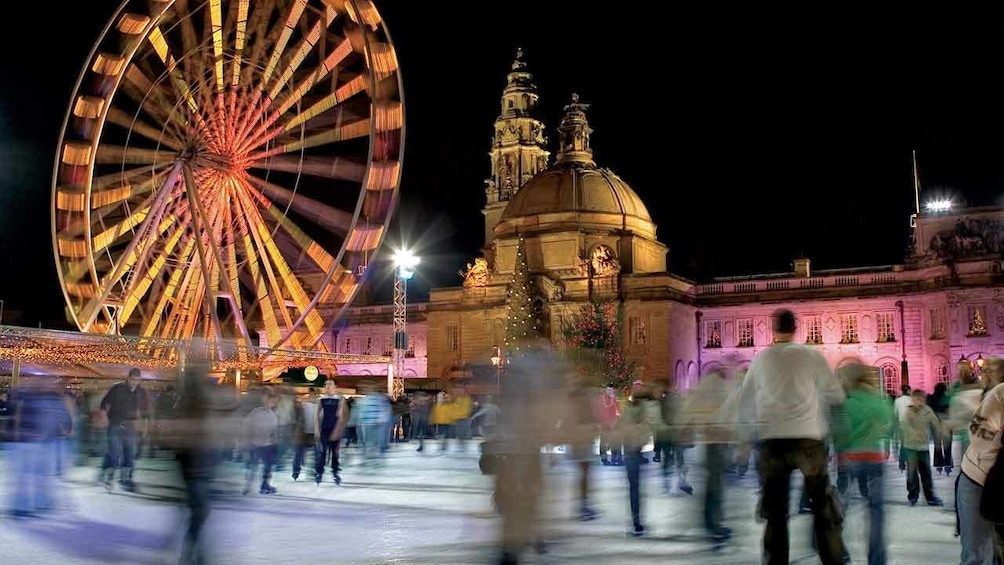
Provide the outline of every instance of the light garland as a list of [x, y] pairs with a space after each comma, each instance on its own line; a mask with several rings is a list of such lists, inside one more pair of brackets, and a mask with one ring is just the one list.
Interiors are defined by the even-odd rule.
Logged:
[[[181, 357], [180, 352], [190, 350], [190, 342], [157, 338], [131, 337], [3, 326], [0, 329], [0, 359], [16, 359], [22, 362], [52, 366], [65, 366], [95, 364], [122, 365], [151, 370], [169, 370], [177, 367]], [[211, 368], [217, 371], [236, 370], [254, 370], [284, 368], [304, 368], [310, 364], [336, 373], [338, 364], [382, 364], [391, 362], [388, 357], [252, 347], [234, 342], [214, 343], [216, 354]]]

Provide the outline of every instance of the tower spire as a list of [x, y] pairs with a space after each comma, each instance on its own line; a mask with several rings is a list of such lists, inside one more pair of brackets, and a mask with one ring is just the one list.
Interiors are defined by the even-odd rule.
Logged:
[[493, 238], [493, 231], [506, 205], [524, 183], [548, 166], [549, 152], [545, 149], [544, 124], [535, 117], [539, 97], [532, 74], [528, 71], [522, 48], [517, 46], [501, 99], [501, 110], [495, 124], [491, 150], [489, 154], [491, 165], [491, 175], [485, 182], [486, 207], [483, 212], [485, 216], [485, 246], [488, 247]]
[[556, 159], [556, 163], [569, 163], [589, 167], [595, 167], [590, 142], [592, 130], [588, 123], [586, 112], [590, 105], [580, 102], [578, 93], [573, 93], [571, 97], [571, 103], [564, 107], [565, 114], [558, 128], [559, 134], [559, 149]]

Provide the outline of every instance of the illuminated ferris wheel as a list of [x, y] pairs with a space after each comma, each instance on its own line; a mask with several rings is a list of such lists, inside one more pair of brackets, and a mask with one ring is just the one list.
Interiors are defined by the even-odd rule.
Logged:
[[242, 339], [254, 344], [262, 333], [270, 347], [324, 348], [321, 335], [352, 299], [360, 283], [360, 275], [380, 245], [395, 206], [403, 151], [403, 96], [396, 52], [372, 0], [125, 0], [109, 22], [92, 51], [78, 81], [60, 139], [53, 180], [53, 246], [69, 316], [81, 330], [178, 339]]

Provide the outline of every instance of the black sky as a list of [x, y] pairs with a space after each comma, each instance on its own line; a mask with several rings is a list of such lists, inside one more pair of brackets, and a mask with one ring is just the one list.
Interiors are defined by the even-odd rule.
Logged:
[[[923, 184], [930, 195], [943, 186], [976, 204], [998, 204], [1004, 187], [1004, 80], [1004, 21], [999, 14], [913, 11], [881, 14], [868, 10], [769, 11], [725, 9], [723, 5], [680, 8], [640, 1], [599, 4], [592, 10], [573, 0], [526, 3], [434, 3], [378, 0], [398, 50], [406, 91], [407, 135], [402, 201], [391, 239], [417, 241], [425, 260], [416, 290], [458, 283], [456, 272], [477, 253], [482, 235], [483, 180], [489, 172], [487, 154], [499, 99], [516, 44], [523, 46], [540, 90], [543, 119], [552, 133], [573, 90], [593, 106], [590, 115], [596, 161], [628, 181], [645, 201], [670, 252], [671, 271], [691, 278], [787, 270], [791, 259], [803, 252], [819, 268], [894, 263], [902, 258], [913, 201], [910, 150], [918, 149]], [[79, 68], [117, 2], [64, 2], [55, 18], [51, 2], [22, 2], [0, 32], [0, 196], [0, 296], [8, 309], [24, 309], [24, 324], [61, 322], [63, 306], [53, 263], [49, 231], [51, 170], [58, 134]], [[46, 21], [42, 29], [24, 23]]]

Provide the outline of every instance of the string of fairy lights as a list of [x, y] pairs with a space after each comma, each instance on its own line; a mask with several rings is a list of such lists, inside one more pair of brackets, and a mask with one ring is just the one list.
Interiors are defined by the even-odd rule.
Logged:
[[[183, 340], [92, 334], [3, 326], [0, 330], [0, 359], [15, 360], [25, 363], [53, 366], [64, 366], [102, 364], [126, 365], [149, 370], [168, 370], [178, 367], [184, 352], [190, 350], [191, 344]], [[273, 349], [232, 342], [204, 344], [200, 347], [212, 348], [212, 368], [217, 371], [238, 370], [259, 370], [279, 368], [301, 369], [311, 365], [333, 373], [339, 364], [389, 364], [389, 358], [381, 356], [344, 354], [301, 350]]]

